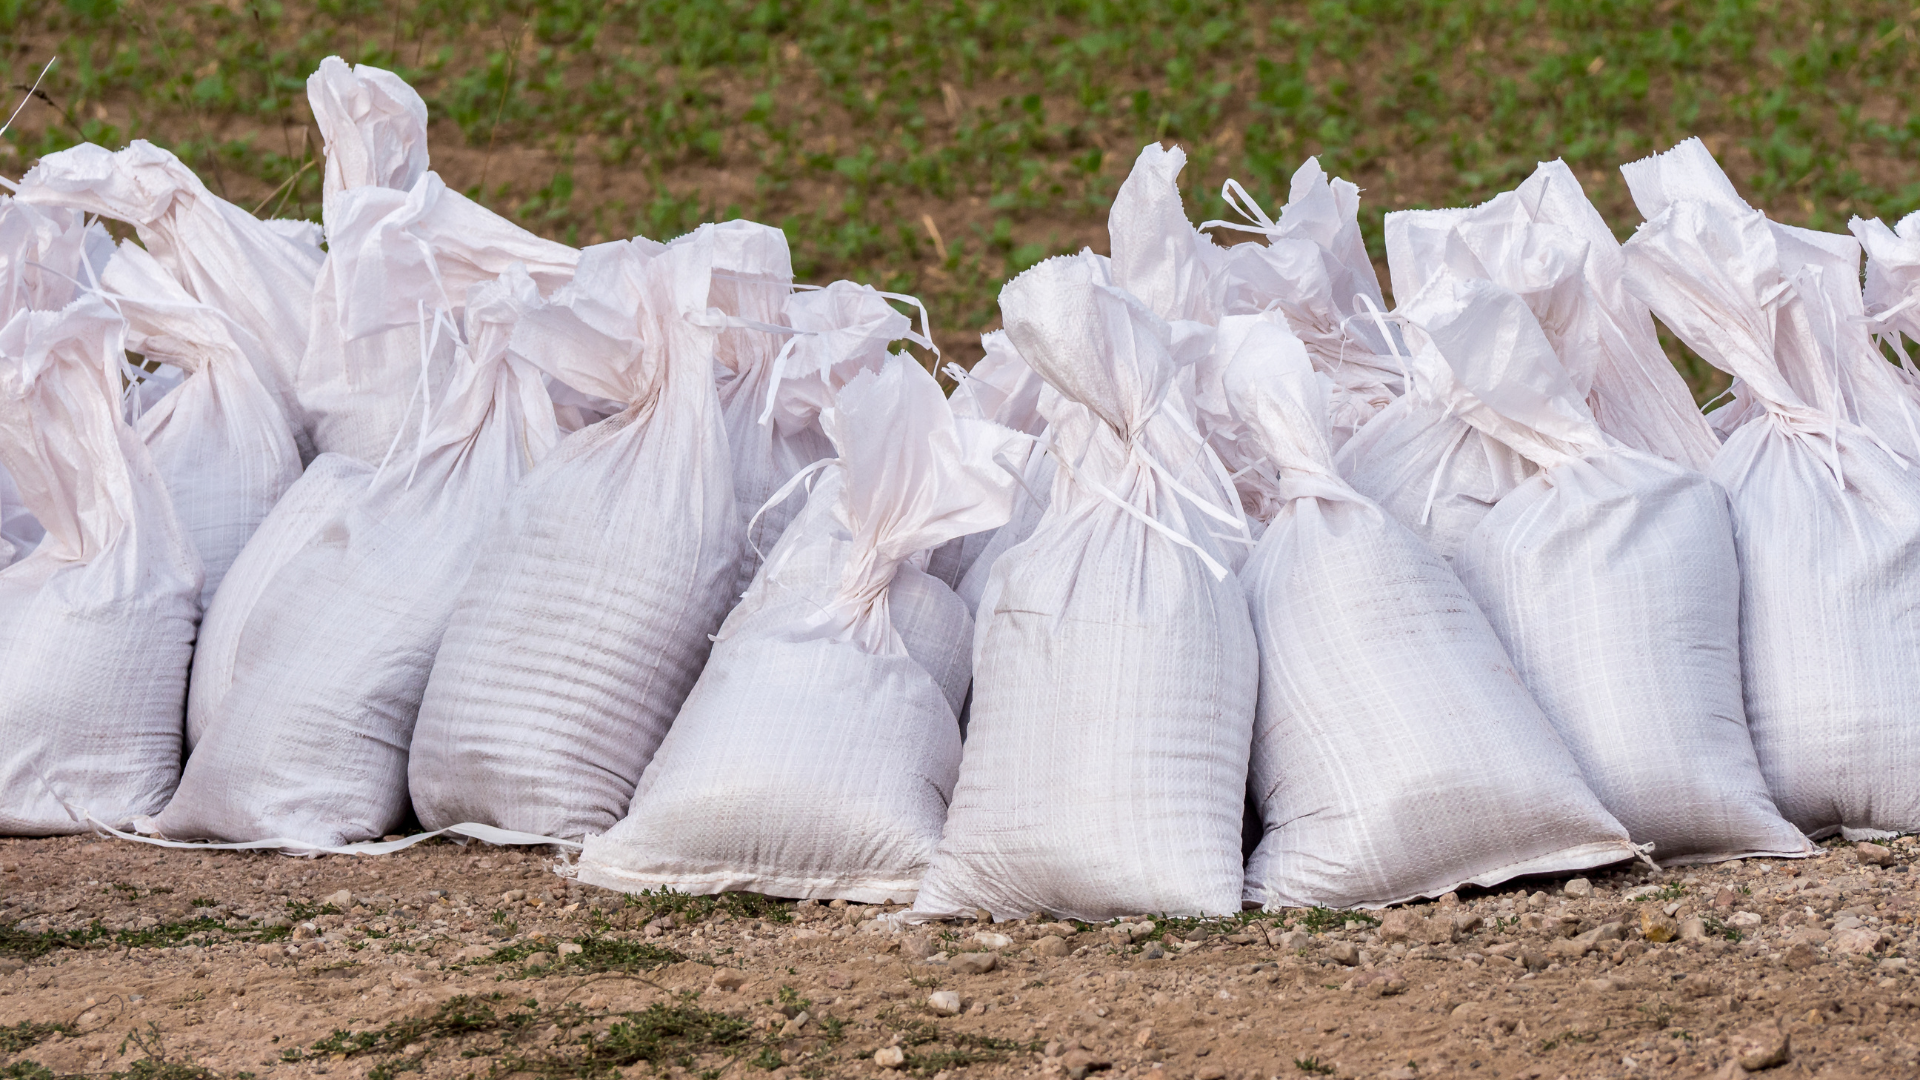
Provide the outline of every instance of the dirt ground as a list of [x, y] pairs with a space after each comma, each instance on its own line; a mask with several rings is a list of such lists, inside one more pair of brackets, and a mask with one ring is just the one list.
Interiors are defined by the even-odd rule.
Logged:
[[165, 850], [108, 839], [0, 840], [0, 1078], [23, 1080], [84, 1073], [173, 1080], [219, 1077], [442, 1078], [508, 1075], [721, 1077], [886, 1076], [893, 1070], [948, 1079], [1019, 1075], [1248, 1080], [1271, 1077], [1583, 1077], [1744, 1075], [1743, 1062], [1772, 1076], [1920, 1076], [1915, 990], [1920, 846], [1907, 837], [1881, 848], [1833, 844], [1818, 858], [1660, 871], [1637, 867], [1573, 881], [1536, 880], [1370, 916], [1326, 911], [1251, 912], [1232, 920], [1138, 920], [1098, 927], [1047, 922], [894, 927], [877, 907], [663, 897], [627, 898], [570, 882], [553, 852], [431, 842], [392, 856], [303, 860], [272, 855]]

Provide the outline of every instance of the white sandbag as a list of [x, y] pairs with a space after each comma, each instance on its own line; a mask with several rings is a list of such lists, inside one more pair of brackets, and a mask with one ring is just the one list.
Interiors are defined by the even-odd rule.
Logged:
[[[832, 455], [831, 446], [820, 429], [819, 416], [846, 383], [861, 372], [877, 370], [889, 360], [888, 346], [895, 340], [907, 340], [938, 353], [927, 333], [925, 309], [921, 308], [921, 333], [912, 330], [912, 321], [889, 304], [891, 299], [920, 305], [913, 297], [881, 292], [871, 286], [842, 280], [821, 288], [794, 292], [784, 301], [782, 322], [794, 331], [766, 371], [762, 405], [755, 422], [770, 426], [768, 437], [778, 448], [771, 458], [773, 468], [757, 469], [751, 488], [756, 492], [777, 475], [781, 485], [807, 463]], [[772, 504], [741, 503], [749, 528], [737, 594], [743, 593], [764, 556], [805, 501], [804, 489], [787, 489], [786, 498]], [[760, 456], [756, 438], [740, 439], [754, 457]], [[730, 431], [739, 421], [729, 420]]]
[[192, 171], [172, 154], [141, 139], [114, 153], [88, 143], [44, 157], [21, 181], [16, 197], [23, 202], [82, 210], [132, 224], [143, 247], [198, 301], [224, 314], [259, 343], [256, 374], [280, 407], [301, 447], [303, 457], [309, 456], [294, 387], [309, 328], [311, 297], [322, 260], [321, 252], [210, 192]]
[[[949, 363], [945, 370], [955, 385], [950, 398], [955, 416], [986, 421], [1035, 437], [1041, 436], [1046, 422], [1039, 409], [1039, 398], [1045, 384], [1023, 360], [1001, 329], [981, 335], [984, 356], [969, 370]], [[986, 568], [972, 576], [973, 569], [1001, 532], [1000, 527], [958, 537], [934, 550], [927, 571], [959, 592], [972, 610], [985, 586]], [[1017, 537], [1010, 534], [994, 556], [1030, 533], [1044, 507], [1051, 480], [1050, 472], [1044, 481], [1037, 482], [1030, 491], [1024, 485], [1015, 488], [1013, 516], [1025, 516], [1027, 521]], [[1009, 448], [1006, 465], [1022, 475], [1043, 456], [1032, 441]], [[975, 584], [967, 586], [970, 575]]]
[[1863, 300], [1864, 308], [1878, 328], [1880, 335], [1897, 349], [1909, 374], [1914, 370], [1911, 354], [1896, 340], [1902, 335], [1909, 341], [1920, 342], [1920, 210], [1901, 219], [1891, 229], [1878, 219], [1867, 219], [1851, 218], [1849, 228], [1867, 254]]
[[[1003, 919], [1041, 910], [1091, 920], [1144, 911], [1192, 914], [1238, 911], [1242, 880], [1241, 829], [1258, 660], [1245, 602], [1212, 530], [1228, 532], [1240, 516], [1232, 487], [1205, 483], [1220, 470], [1174, 393], [1173, 330], [1135, 298], [1114, 287], [1103, 259], [1087, 252], [1042, 262], [1003, 288], [1000, 305], [1009, 335], [1029, 364], [1058, 392], [1060, 409], [1048, 417], [1061, 450], [1051, 505], [1031, 537], [997, 559], [977, 618], [971, 727], [944, 835], [915, 907], [938, 915], [984, 908]], [[1174, 466], [1187, 464], [1197, 483], [1174, 482]]]
[[507, 347], [514, 323], [539, 297], [533, 281], [516, 267], [497, 282], [475, 287], [466, 295], [464, 336], [436, 316], [441, 346], [453, 350], [456, 376], [438, 401], [417, 455], [388, 464], [357, 500], [333, 516], [266, 582], [243, 624], [229, 688], [205, 723], [173, 801], [141, 830], [170, 838], [234, 840], [288, 837], [326, 845], [377, 838], [399, 826], [407, 811], [407, 749], [431, 664], [455, 602], [493, 519], [520, 478], [557, 440], [540, 373]]
[[18, 490], [4, 467], [0, 465], [0, 570], [29, 555], [44, 536], [44, 530], [20, 497]]
[[1249, 777], [1263, 832], [1247, 866], [1244, 901], [1269, 907], [1378, 907], [1474, 884], [1487, 887], [1520, 875], [1571, 873], [1635, 856], [1626, 833], [1590, 792], [1575, 763], [1516, 674], [1495, 634], [1446, 563], [1395, 520], [1344, 482], [1332, 468], [1326, 395], [1302, 344], [1285, 329], [1254, 316], [1224, 319], [1221, 334], [1236, 341], [1225, 375], [1232, 410], [1262, 449], [1278, 496], [1272, 518], [1241, 575], [1260, 648], [1260, 685]]
[[1708, 862], [1749, 855], [1807, 855], [1813, 847], [1776, 811], [1757, 763], [1742, 709], [1739, 622], [1740, 579], [1725, 494], [1702, 474], [1618, 443], [1601, 431], [1525, 299], [1494, 282], [1441, 273], [1403, 313], [1440, 352], [1472, 399], [1460, 412], [1464, 420], [1534, 463], [1540, 470], [1497, 503], [1465, 541], [1452, 564], [1495, 630], [1519, 674], [1573, 755], [1593, 792], [1639, 845], [1652, 845], [1653, 858], [1668, 864]]
[[100, 278], [107, 299], [128, 321], [127, 350], [182, 372], [185, 378], [142, 412], [136, 426], [172, 497], [177, 514], [203, 564], [202, 610], [208, 605], [243, 545], [302, 471], [298, 450], [285, 418], [255, 372], [260, 346], [247, 332], [188, 295], [147, 252], [129, 243], [122, 246]]
[[997, 526], [1011, 510], [1012, 479], [995, 460], [1022, 438], [987, 422], [954, 418], [933, 377], [907, 358], [895, 358], [878, 373], [853, 378], [820, 417], [838, 452], [716, 640], [712, 658], [641, 780], [628, 815], [603, 836], [587, 838], [579, 864], [580, 880], [626, 891], [666, 888], [696, 894], [745, 889], [779, 896], [875, 902], [912, 900], [938, 841], [962, 755], [956, 716], [967, 686], [972, 620], [957, 596], [913, 565], [947, 538]]
[[706, 661], [711, 641], [734, 601], [742, 533], [714, 378], [715, 332], [707, 316], [714, 228], [705, 225], [684, 243], [615, 242], [586, 249], [576, 279], [518, 325], [513, 348], [568, 385], [628, 403], [623, 413], [572, 435], [520, 484], [482, 542], [483, 553], [458, 598], [414, 731], [408, 776], [415, 811], [429, 829], [469, 821], [566, 838], [607, 831], [625, 812], [635, 785]]
[[1647, 307], [1625, 291], [1619, 245], [1566, 164], [1543, 162], [1520, 187], [1473, 208], [1397, 212], [1388, 216], [1387, 244], [1396, 295], [1405, 300], [1417, 296], [1433, 277], [1448, 272], [1491, 280], [1520, 296], [1534, 314], [1572, 384], [1603, 431], [1629, 447], [1660, 456], [1697, 471], [1707, 468], [1720, 447], [1679, 374], [1663, 354]]
[[[735, 324], [720, 328], [715, 349], [719, 399], [732, 461], [734, 492], [742, 521], [750, 526], [734, 597], [745, 590], [759, 561], [754, 551], [769, 552], [805, 500], [802, 495], [769, 507], [766, 501], [804, 467], [832, 453], [811, 409], [781, 425], [767, 417], [769, 392], [775, 391], [782, 355], [794, 335], [773, 332], [788, 325], [788, 303], [795, 296], [790, 255], [784, 233], [777, 228], [738, 219], [709, 227], [714, 263], [709, 302]], [[788, 383], [787, 394], [801, 393], [801, 389]]]
[[1823, 354], [1805, 311], [1823, 305], [1817, 274], [1794, 273], [1780, 228], [1741, 201], [1704, 147], [1693, 140], [1622, 170], [1646, 222], [1625, 246], [1629, 288], [1698, 355], [1742, 380], [1764, 413], [1733, 430], [1710, 473], [1730, 494], [1741, 577], [1741, 638], [1745, 709], [1761, 768], [1782, 815], [1812, 837], [1840, 832], [1855, 837], [1920, 828], [1920, 732], [1911, 719], [1920, 695], [1920, 580], [1912, 572], [1912, 553], [1920, 542], [1920, 485], [1911, 466], [1885, 450], [1881, 435], [1848, 420], [1838, 389], [1883, 360], [1869, 351]]
[[145, 445], [119, 416], [117, 376], [125, 342], [125, 322], [96, 296], [88, 295], [57, 311], [17, 310], [0, 330], [0, 460], [46, 535], [31, 554], [0, 571], [0, 817], [0, 835], [46, 835], [85, 832], [92, 820], [119, 826], [162, 805], [179, 778], [181, 726], [201, 581], [200, 567]]
[[1387, 307], [1357, 222], [1360, 188], [1344, 179], [1329, 179], [1316, 158], [1309, 158], [1291, 178], [1288, 202], [1275, 223], [1235, 181], [1227, 180], [1221, 195], [1246, 222], [1214, 221], [1204, 224], [1260, 234], [1266, 243], [1244, 243], [1228, 248], [1214, 282], [1221, 313], [1233, 316], [1277, 310], [1305, 347], [1311, 361], [1332, 383], [1329, 406], [1334, 451], [1404, 391], [1406, 361], [1397, 330], [1378, 316]]
[[427, 142], [428, 110], [417, 92], [395, 73], [364, 64], [349, 65], [337, 55], [324, 58], [307, 81], [307, 98], [323, 142], [324, 162], [322, 196], [323, 204], [345, 190], [369, 185], [407, 191], [431, 167]]
[[378, 465], [391, 453], [412, 452], [424, 407], [440, 400], [457, 374], [444, 355], [438, 363], [422, 364], [422, 342], [429, 334], [428, 315], [444, 308], [458, 324], [468, 288], [492, 280], [519, 262], [544, 297], [571, 278], [578, 251], [532, 234], [449, 188], [430, 170], [403, 190], [379, 185], [380, 172], [342, 179], [350, 184], [322, 205], [330, 251], [314, 295], [314, 319], [300, 369], [299, 398], [315, 451], [343, 453]]

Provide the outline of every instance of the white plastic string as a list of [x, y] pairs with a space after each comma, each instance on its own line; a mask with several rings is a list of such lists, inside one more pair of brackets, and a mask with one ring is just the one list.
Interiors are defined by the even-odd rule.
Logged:
[[[8, 118], [5, 124], [0, 126], [0, 135], [4, 135], [13, 122], [38, 90], [45, 75], [57, 61], [57, 54], [46, 63], [30, 88]], [[5, 183], [8, 190], [18, 190], [13, 183], [0, 180]]]
[[1246, 219], [1247, 224], [1218, 219], [1205, 221], [1200, 224], [1199, 229], [1223, 228], [1278, 237], [1281, 231], [1281, 226], [1272, 220], [1236, 179], [1228, 179], [1223, 186], [1221, 196], [1224, 202]]

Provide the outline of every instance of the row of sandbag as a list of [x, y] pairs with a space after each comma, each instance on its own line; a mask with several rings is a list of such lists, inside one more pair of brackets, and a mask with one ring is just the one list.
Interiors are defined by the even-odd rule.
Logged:
[[[1228, 185], [1262, 243], [1220, 248], [1185, 219], [1175, 181], [1182, 155], [1149, 146], [1116, 197], [1110, 255], [1050, 259], [1007, 285], [987, 359], [954, 398], [1033, 402], [1042, 422], [1008, 526], [976, 536], [957, 591], [976, 611], [965, 747], [899, 740], [904, 695], [877, 678], [845, 688], [837, 661], [869, 673], [858, 648], [784, 657], [783, 622], [730, 624], [692, 698], [645, 773], [625, 821], [585, 843], [578, 874], [611, 887], [915, 899], [921, 914], [1225, 912], [1244, 904], [1374, 905], [1535, 873], [1571, 873], [1647, 853], [1669, 864], [1811, 853], [1810, 835], [1899, 831], [1920, 825], [1912, 664], [1919, 642], [1904, 565], [1920, 527], [1913, 373], [1883, 362], [1867, 330], [1911, 309], [1886, 295], [1902, 250], [1920, 255], [1920, 223], [1876, 230], [1876, 321], [1866, 318], [1853, 240], [1778, 227], [1739, 201], [1698, 142], [1626, 170], [1650, 222], [1623, 249], [1559, 163], [1479, 209], [1389, 214], [1387, 247], [1400, 305], [1387, 313], [1356, 225], [1358, 191], [1307, 164], [1276, 223]], [[1697, 350], [1736, 376], [1734, 404], [1704, 419], [1659, 347], [1649, 304]], [[1259, 815], [1258, 846], [1242, 860], [1243, 792]]]
[[[261, 222], [211, 193], [171, 155], [141, 142], [115, 154], [89, 145], [44, 158], [1, 206], [0, 450], [9, 541], [0, 582], [0, 729], [7, 733], [0, 833], [45, 834], [135, 823], [164, 835], [224, 840], [286, 838], [317, 847], [381, 836], [414, 810], [429, 823], [511, 819], [542, 835], [576, 836], [612, 825], [758, 560], [744, 525], [789, 478], [832, 451], [820, 419], [840, 385], [888, 365], [888, 342], [918, 336], [878, 291], [846, 282], [796, 293], [783, 235], [746, 221], [705, 227], [667, 246], [640, 239], [575, 251], [531, 235], [446, 188], [427, 167], [425, 104], [392, 74], [329, 59], [309, 81], [309, 99], [326, 139], [324, 237], [303, 223]], [[769, 546], [802, 500], [797, 494], [762, 514], [753, 539]], [[143, 244], [115, 244], [83, 211], [132, 224]]]

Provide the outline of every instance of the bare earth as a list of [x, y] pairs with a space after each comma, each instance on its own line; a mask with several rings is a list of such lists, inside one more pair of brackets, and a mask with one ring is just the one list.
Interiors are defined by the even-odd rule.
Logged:
[[[175, 851], [82, 837], [0, 841], [0, 1079], [117, 1072], [137, 1078], [346, 1077], [625, 1076], [792, 1077], [913, 1075], [1177, 1078], [1740, 1076], [1741, 1060], [1774, 1076], [1920, 1076], [1914, 978], [1920, 967], [1920, 873], [1907, 872], [1920, 847], [1907, 837], [1878, 850], [1836, 843], [1814, 860], [1594, 875], [1590, 897], [1541, 880], [1366, 917], [1307, 911], [1088, 927], [1048, 922], [894, 928], [879, 907], [622, 897], [557, 877], [552, 854], [433, 841], [395, 856], [298, 860], [272, 855]], [[960, 1015], [943, 1015], [930, 997], [957, 993]]]

